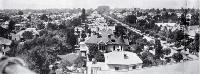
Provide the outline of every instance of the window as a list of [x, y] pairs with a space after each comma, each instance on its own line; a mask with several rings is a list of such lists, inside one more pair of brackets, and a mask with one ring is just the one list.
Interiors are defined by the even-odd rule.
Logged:
[[119, 67], [115, 67], [115, 70], [119, 70]]
[[99, 49], [101, 50], [105, 50], [105, 48], [106, 50], [105, 45], [99, 45]]
[[132, 69], [136, 69], [136, 66], [132, 66]]
[[110, 41], [115, 42], [115, 40], [113, 39]]
[[115, 50], [115, 44], [113, 47], [113, 50]]

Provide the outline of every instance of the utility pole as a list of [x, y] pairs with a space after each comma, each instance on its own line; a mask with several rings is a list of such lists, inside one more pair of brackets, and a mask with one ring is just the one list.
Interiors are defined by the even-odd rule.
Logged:
[[[199, 29], [200, 27], [200, 11], [199, 6], [200, 8], [199, 1], [200, 0], [197, 0], [197, 5], [198, 3], [197, 7], [198, 5], [198, 13], [199, 17], [198, 15], [199, 19], [199, 21], [198, 19], [199, 23]], [[199, 35], [200, 34], [200, 30], [198, 30]], [[198, 55], [199, 57], [200, 55], [200, 51]], [[200, 43], [200, 39], [199, 37], [199, 41]], [[199, 48], [200, 50], [200, 46], [199, 44]]]
[[197, 1], [198, 6], [197, 4], [198, 8], [198, 13], [199, 17], [198, 15], [199, 19], [199, 21], [198, 19], [199, 23], [199, 28], [200, 26], [200, 8], [199, 10], [200, 5], [200, 1], [198, 0]]

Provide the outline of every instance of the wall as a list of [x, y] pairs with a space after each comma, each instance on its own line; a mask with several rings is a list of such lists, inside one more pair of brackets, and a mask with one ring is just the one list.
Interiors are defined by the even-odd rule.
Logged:
[[[118, 51], [116, 50], [119, 49], [122, 51], [124, 50], [124, 47], [120, 45], [107, 45], [107, 51]], [[113, 46], [115, 46], [115, 50], [114, 50]], [[121, 50], [121, 48], [122, 48], [122, 49]]]
[[[108, 66], [111, 72], [112, 71], [128, 71], [129, 70], [129, 66], [127, 65], [108, 65]], [[115, 70], [115, 67], [119, 67], [119, 70]]]

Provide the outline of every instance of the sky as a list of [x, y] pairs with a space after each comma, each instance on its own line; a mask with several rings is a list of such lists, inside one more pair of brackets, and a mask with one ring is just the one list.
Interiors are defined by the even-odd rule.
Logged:
[[196, 0], [4, 0], [0, 0], [0, 9], [38, 9], [55, 8], [87, 8], [85, 9], [92, 8], [97, 8], [97, 6], [103, 5], [107, 5], [111, 7], [112, 8], [146, 8], [180, 8], [186, 6], [186, 1], [187, 1], [187, 7], [191, 8], [193, 7], [197, 8], [198, 1]]

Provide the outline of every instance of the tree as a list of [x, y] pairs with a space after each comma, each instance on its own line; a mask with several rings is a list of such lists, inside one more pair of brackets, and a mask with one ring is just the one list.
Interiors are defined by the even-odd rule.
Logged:
[[[66, 44], [64, 47], [63, 43], [64, 41], [59, 38], [58, 39], [55, 35], [54, 36], [52, 32], [47, 32], [49, 33], [45, 35], [47, 36], [43, 36], [35, 38], [31, 40], [25, 41], [24, 44], [19, 44], [16, 51], [15, 55], [24, 59], [28, 64], [29, 68], [40, 74], [48, 74], [49, 70], [49, 65], [53, 63], [57, 60], [59, 60], [60, 59], [56, 56], [58, 55], [62, 55], [67, 53], [63, 53], [64, 52], [67, 50], [69, 49], [67, 48], [62, 48], [67, 46]], [[64, 49], [65, 51], [63, 51]], [[62, 53], [60, 53], [61, 51]]]
[[163, 54], [168, 55], [171, 53], [171, 49], [169, 48], [165, 48], [161, 51], [163, 51]]
[[85, 23], [86, 17], [85, 9], [83, 7], [81, 17], [83, 23]]
[[4, 22], [9, 20], [11, 18], [7, 15], [0, 15], [0, 19], [4, 19], [1, 21], [0, 22]]
[[135, 22], [136, 24], [137, 17], [134, 15], [129, 15], [125, 17], [125, 21], [128, 23], [134, 24]]
[[31, 16], [30, 14], [27, 18], [31, 21]]
[[174, 36], [174, 41], [178, 41], [179, 42], [183, 39], [187, 37], [186, 35], [185, 37], [186, 33], [185, 35], [183, 30], [176, 30], [173, 32]]
[[179, 53], [174, 53], [172, 56], [172, 57], [176, 62], [180, 62], [183, 58], [182, 54], [178, 52]]
[[0, 37], [4, 37], [4, 38], [8, 37], [8, 33], [9, 34], [7, 29], [0, 27]]
[[18, 11], [18, 15], [23, 15], [24, 13], [22, 11]]
[[45, 24], [41, 23], [37, 24], [37, 29], [39, 29], [40, 30], [45, 28]]
[[47, 25], [47, 29], [52, 30], [57, 30], [58, 28], [58, 26], [56, 24], [52, 23], [48, 23]]
[[157, 59], [160, 59], [158, 58], [162, 57], [163, 53], [162, 50], [162, 46], [160, 40], [156, 39], [155, 42], [155, 47], [154, 45], [155, 49], [155, 54]]
[[79, 17], [80, 18], [75, 18], [70, 21], [70, 25], [73, 26], [77, 26], [81, 25], [81, 18]]
[[200, 38], [199, 40], [200, 35], [197, 33], [195, 34], [194, 43], [194, 48], [196, 52], [199, 52], [200, 42]]
[[26, 31], [22, 34], [23, 38], [28, 39], [33, 39], [34, 36], [32, 32], [28, 31]]
[[67, 37], [68, 37], [67, 41], [73, 48], [75, 44], [76, 45], [78, 41], [77, 40], [78, 37], [75, 35], [74, 34], [74, 29], [68, 29]]
[[154, 65], [155, 62], [154, 55], [148, 51], [145, 51], [141, 53], [140, 58], [142, 59], [143, 63], [143, 67], [146, 67]]
[[85, 32], [82, 32], [81, 37], [82, 38], [86, 38], [87, 36]]
[[11, 31], [15, 29], [15, 24], [16, 22], [12, 20], [9, 22], [8, 29], [8, 31]]
[[180, 20], [180, 25], [188, 25], [190, 24], [186, 22], [186, 16], [183, 14], [182, 13]]
[[41, 20], [48, 21], [48, 18], [46, 14], [43, 14], [40, 18]]
[[94, 46], [90, 46], [92, 47], [89, 47], [89, 55], [88, 56], [90, 61], [91, 61], [93, 57], [96, 61], [97, 59], [97, 62], [104, 62], [105, 60], [103, 53], [98, 50], [98, 47]]

